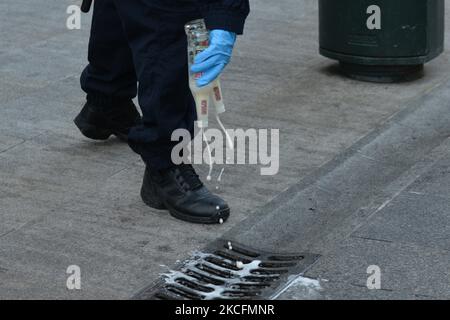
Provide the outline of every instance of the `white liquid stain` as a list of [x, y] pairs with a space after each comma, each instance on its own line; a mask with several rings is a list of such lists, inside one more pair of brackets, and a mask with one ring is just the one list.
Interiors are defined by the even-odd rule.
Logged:
[[[202, 284], [205, 286], [213, 290], [210, 292], [203, 292], [198, 291], [198, 293], [204, 297], [204, 300], [225, 299], [231, 299], [226, 294], [227, 291], [233, 290], [233, 286], [243, 283], [250, 284], [254, 283], [243, 278], [256, 275], [252, 272], [258, 269], [261, 262], [260, 260], [254, 260], [246, 264], [240, 262], [241, 267], [238, 271], [221, 267], [206, 261], [205, 259], [213, 257], [218, 258], [228, 263], [233, 264], [236, 262], [214, 255], [200, 252], [196, 252], [193, 254], [194, 258], [186, 261], [181, 271], [170, 270], [169, 272], [161, 274], [167, 285], [180, 285], [176, 280], [185, 279], [193, 282], [197, 282], [197, 279], [184, 273], [185, 272], [190, 269], [196, 269], [196, 265], [201, 264], [214, 267], [217, 270], [224, 271], [233, 275], [233, 277], [225, 279], [227, 285]], [[229, 242], [230, 246], [231, 242]]]
[[216, 114], [216, 119], [219, 125], [225, 134], [226, 135], [226, 139], [228, 147], [232, 150], [234, 150], [234, 147], [233, 142], [229, 134], [223, 124], [218, 114]]
[[206, 144], [207, 151], [208, 155], [209, 172], [207, 178], [208, 181], [211, 181], [212, 178], [211, 177], [213, 169], [213, 167], [212, 154], [211, 149], [206, 136], [202, 128], [202, 135], [203, 139]]
[[291, 289], [295, 292], [296, 291], [300, 292], [304, 296], [301, 298], [316, 298], [320, 296], [320, 291], [323, 291], [319, 280], [304, 277], [301, 275], [297, 275], [295, 276], [291, 276], [288, 281], [286, 285], [271, 297], [270, 300], [275, 300], [286, 292]]

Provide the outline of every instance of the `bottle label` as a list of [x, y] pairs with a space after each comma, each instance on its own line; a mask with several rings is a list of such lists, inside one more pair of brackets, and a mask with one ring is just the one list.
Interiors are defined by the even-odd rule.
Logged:
[[202, 72], [198, 73], [195, 73], [194, 76], [194, 80], [197, 80], [202, 77], [204, 73]]
[[214, 90], [214, 93], [216, 101], [221, 101], [222, 99], [221, 93], [219, 87], [215, 86], [213, 90]]
[[201, 114], [203, 115], [207, 115], [208, 113], [208, 101], [206, 100], [202, 100], [201, 103]]

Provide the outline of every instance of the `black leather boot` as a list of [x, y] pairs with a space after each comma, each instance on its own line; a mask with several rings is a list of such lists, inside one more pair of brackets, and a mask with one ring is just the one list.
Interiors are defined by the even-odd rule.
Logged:
[[74, 120], [74, 122], [84, 136], [96, 140], [106, 140], [113, 134], [123, 141], [127, 141], [129, 130], [139, 122], [141, 118], [140, 115], [132, 101], [127, 101], [120, 105], [112, 107], [100, 107], [95, 105], [91, 102], [86, 103], [78, 116]]
[[191, 165], [182, 164], [165, 170], [157, 171], [153, 171], [147, 167], [145, 172], [144, 179], [141, 191], [141, 196], [143, 200], [148, 206], [158, 209], [168, 209], [171, 215], [178, 219], [194, 223], [205, 224], [214, 224], [226, 222], [230, 214], [230, 209], [228, 205], [224, 200], [210, 192], [203, 184], [200, 180], [194, 169]]

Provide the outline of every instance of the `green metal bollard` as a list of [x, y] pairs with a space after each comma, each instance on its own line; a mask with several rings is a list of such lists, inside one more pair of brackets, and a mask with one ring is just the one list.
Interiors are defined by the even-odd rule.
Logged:
[[341, 70], [348, 76], [359, 80], [375, 82], [396, 82], [414, 79], [421, 76], [424, 64], [440, 55], [444, 48], [444, 38], [445, 0], [319, 0], [320, 36], [320, 52], [323, 56], [340, 61]]

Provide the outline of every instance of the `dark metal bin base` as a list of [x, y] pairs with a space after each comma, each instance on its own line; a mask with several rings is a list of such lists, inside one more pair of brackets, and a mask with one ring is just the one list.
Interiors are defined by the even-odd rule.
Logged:
[[349, 63], [340, 61], [340, 66], [342, 73], [351, 78], [361, 81], [380, 83], [391, 83], [412, 81], [423, 77], [424, 73], [424, 64], [412, 65], [366, 65]]

